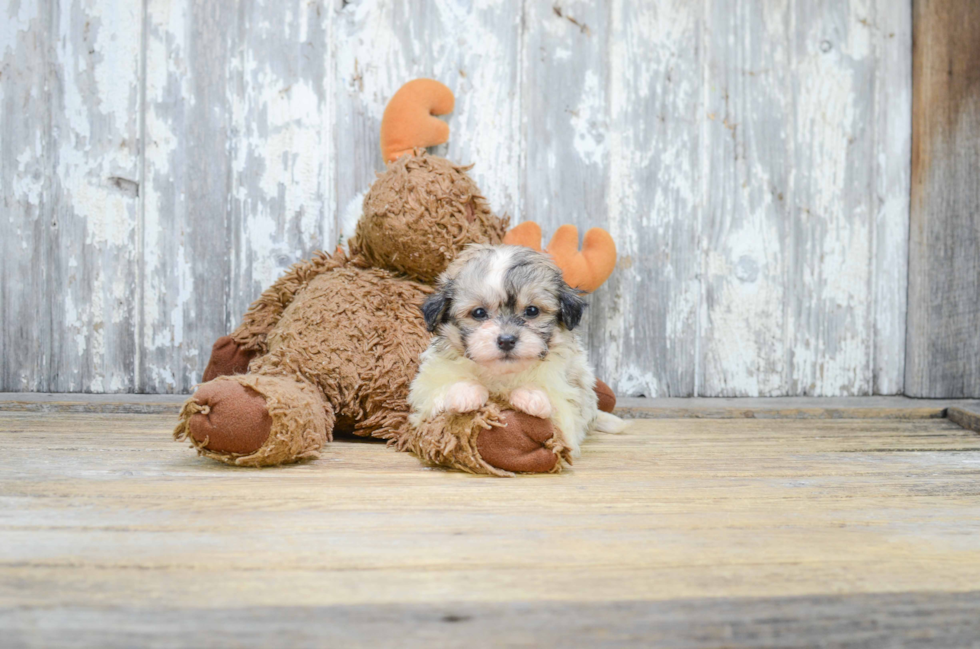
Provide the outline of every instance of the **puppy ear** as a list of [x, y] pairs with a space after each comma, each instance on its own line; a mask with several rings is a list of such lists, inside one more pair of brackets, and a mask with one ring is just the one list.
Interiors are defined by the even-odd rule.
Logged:
[[446, 315], [452, 301], [450, 288], [446, 287], [428, 297], [421, 307], [428, 332], [434, 332], [440, 323], [446, 321]]
[[559, 292], [558, 296], [559, 302], [559, 322], [569, 330], [571, 330], [578, 326], [586, 306], [586, 302], [581, 296], [583, 292], [571, 288], [562, 281], [562, 287]]

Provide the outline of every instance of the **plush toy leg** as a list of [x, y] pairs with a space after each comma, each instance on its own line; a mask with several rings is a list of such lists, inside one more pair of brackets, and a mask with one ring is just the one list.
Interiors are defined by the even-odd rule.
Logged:
[[221, 336], [213, 346], [209, 362], [203, 374], [202, 382], [208, 382], [220, 376], [239, 374], [245, 374], [248, 370], [249, 363], [258, 352], [246, 349], [233, 340], [231, 336]]
[[229, 464], [244, 466], [266, 466], [284, 464], [317, 457], [320, 449], [332, 436], [334, 414], [316, 387], [291, 377], [247, 374], [221, 377], [201, 386], [183, 407], [174, 435], [176, 440], [189, 440], [201, 455]]
[[570, 450], [565, 446], [551, 422], [511, 410], [501, 410], [499, 404], [489, 403], [482, 409], [472, 414], [458, 415], [441, 414], [411, 429], [410, 434], [397, 443], [398, 448], [413, 452], [426, 462], [474, 473], [498, 476], [510, 476], [514, 473], [537, 473], [560, 472], [563, 460], [571, 464]]
[[616, 398], [615, 394], [609, 386], [602, 381], [597, 379], [594, 390], [598, 398], [598, 409], [603, 412], [612, 413], [615, 408], [616, 402]]

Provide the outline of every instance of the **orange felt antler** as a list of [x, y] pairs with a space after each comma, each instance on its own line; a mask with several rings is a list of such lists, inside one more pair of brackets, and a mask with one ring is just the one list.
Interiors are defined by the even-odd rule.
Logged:
[[[576, 226], [567, 224], [558, 228], [546, 249], [561, 269], [566, 283], [570, 286], [588, 292], [594, 292], [611, 274], [616, 264], [616, 246], [610, 234], [601, 228], [593, 228], [587, 231], [583, 240], [582, 249], [578, 250], [578, 231]], [[523, 222], [505, 234], [504, 243], [512, 245], [522, 245], [540, 251], [541, 231], [540, 226], [533, 222]]]
[[566, 283], [570, 286], [592, 293], [611, 275], [616, 263], [616, 246], [610, 234], [601, 228], [593, 228], [585, 232], [581, 252], [578, 248], [578, 229], [573, 225], [562, 225], [554, 234], [547, 249], [563, 272]]
[[438, 145], [447, 141], [449, 136], [449, 128], [447, 124], [433, 116], [451, 113], [454, 107], [454, 96], [450, 89], [440, 82], [430, 79], [416, 79], [403, 85], [389, 101], [383, 115], [380, 135], [382, 155], [385, 163], [393, 161], [417, 147], [426, 147]]
[[506, 233], [504, 238], [503, 243], [510, 245], [517, 245], [530, 248], [539, 252], [541, 252], [542, 231], [539, 225], [532, 221], [526, 221], [516, 226]]

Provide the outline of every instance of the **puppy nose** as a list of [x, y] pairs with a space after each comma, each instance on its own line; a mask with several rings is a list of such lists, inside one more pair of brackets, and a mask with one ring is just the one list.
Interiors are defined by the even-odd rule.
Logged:
[[516, 346], [517, 336], [510, 334], [503, 334], [497, 337], [497, 346], [504, 351], [511, 351]]

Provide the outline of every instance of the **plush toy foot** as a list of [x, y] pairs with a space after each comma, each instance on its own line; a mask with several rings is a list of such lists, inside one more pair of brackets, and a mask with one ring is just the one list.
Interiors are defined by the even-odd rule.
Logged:
[[504, 410], [499, 417], [504, 426], [487, 428], [478, 435], [476, 445], [482, 459], [494, 467], [512, 472], [545, 473], [555, 470], [561, 458], [548, 446], [555, 436], [555, 430], [550, 420], [538, 418], [515, 410]]
[[268, 439], [272, 426], [272, 419], [268, 412], [265, 398], [250, 388], [233, 381], [217, 381], [200, 386], [192, 400], [202, 408], [188, 419], [188, 428], [191, 436], [196, 443], [213, 452], [244, 455], [253, 453], [262, 447]]
[[616, 402], [616, 396], [610, 387], [602, 381], [597, 379], [594, 389], [598, 397], [598, 409], [603, 412], [612, 413], [615, 408]]
[[247, 373], [249, 363], [256, 354], [256, 352], [243, 348], [229, 336], [222, 336], [215, 343], [207, 366], [203, 374], [202, 382], [208, 382], [219, 376], [222, 376]]
[[241, 466], [266, 466], [283, 464], [316, 457], [323, 444], [330, 440], [334, 419], [332, 411], [324, 403], [319, 391], [309, 384], [284, 376], [237, 375], [220, 377], [202, 386], [184, 405], [174, 435], [176, 440], [189, 440], [199, 453], [215, 460]]

